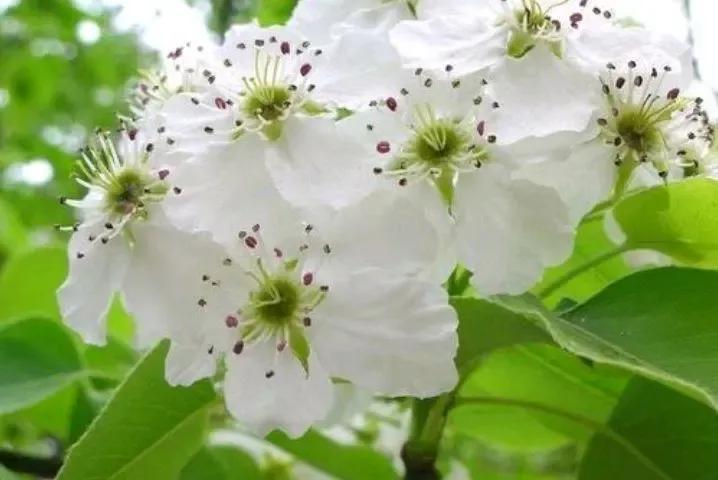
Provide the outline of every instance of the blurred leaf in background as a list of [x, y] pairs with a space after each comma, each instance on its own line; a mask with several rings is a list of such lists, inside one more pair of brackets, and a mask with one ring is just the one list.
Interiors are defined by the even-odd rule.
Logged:
[[[52, 224], [72, 222], [71, 213], [57, 203], [57, 196], [79, 193], [70, 176], [77, 150], [82, 146], [88, 133], [95, 127], [112, 128], [115, 123], [115, 113], [123, 108], [124, 95], [140, 63], [150, 58], [148, 54], [142, 53], [134, 34], [116, 32], [111, 25], [111, 12], [91, 4], [66, 0], [25, 0], [0, 3], [0, 168], [0, 248], [1, 258], [5, 258], [13, 248], [26, 246], [27, 235], [46, 244], [54, 239]], [[87, 11], [79, 8], [80, 4], [92, 5]]]

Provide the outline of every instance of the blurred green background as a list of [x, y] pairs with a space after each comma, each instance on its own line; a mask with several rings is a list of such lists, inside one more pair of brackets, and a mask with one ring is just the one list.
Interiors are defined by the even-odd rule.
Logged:
[[[139, 69], [154, 66], [174, 45], [178, 32], [197, 37], [219, 38], [230, 24], [257, 18], [261, 24], [281, 23], [290, 15], [295, 0], [130, 0], [0, 0], [0, 465], [18, 462], [36, 467], [36, 476], [18, 476], [0, 467], [0, 480], [50, 478], [69, 448], [83, 433], [140, 357], [132, 347], [132, 323], [117, 303], [110, 312], [110, 343], [104, 348], [87, 346], [61, 324], [54, 293], [66, 276], [65, 234], [56, 231], [52, 225], [72, 223], [72, 212], [58, 204], [57, 197], [82, 195], [71, 176], [76, 153], [94, 127], [114, 128], [117, 113], [128, 112], [124, 101]], [[490, 404], [482, 409], [461, 408], [449, 421], [441, 468], [447, 472], [460, 461], [471, 468], [473, 478], [492, 480], [563, 480], [573, 477], [590, 437], [588, 430], [547, 414]], [[266, 442], [294, 455], [302, 461], [289, 469], [283, 457], [248, 455], [256, 445], [249, 440], [246, 447], [213, 446], [203, 448], [182, 471], [181, 480], [367, 478], [363, 468], [374, 472], [372, 479], [398, 479], [392, 467], [406, 432], [399, 427], [406, 418], [406, 406], [398, 402], [372, 415], [365, 424], [349, 428], [349, 448], [327, 433], [313, 432], [295, 443], [275, 434]], [[628, 373], [582, 361], [551, 345], [528, 345], [494, 353], [465, 385], [472, 395], [503, 394], [562, 407], [589, 417], [601, 426], [617, 403], [630, 379]], [[630, 271], [621, 259], [615, 259], [570, 285], [564, 293], [582, 301]], [[589, 225], [579, 233], [576, 258], [590, 256], [610, 244], [599, 225]], [[508, 321], [495, 330], [524, 337], [531, 342], [544, 335], [515, 325], [499, 311], [485, 311], [468, 300], [456, 309]], [[715, 427], [715, 416], [690, 403], [685, 410], [697, 412], [695, 426]], [[644, 392], [644, 398], [672, 397], [664, 390]], [[468, 478], [466, 472], [450, 479]], [[633, 1], [645, 8], [645, 0]]]

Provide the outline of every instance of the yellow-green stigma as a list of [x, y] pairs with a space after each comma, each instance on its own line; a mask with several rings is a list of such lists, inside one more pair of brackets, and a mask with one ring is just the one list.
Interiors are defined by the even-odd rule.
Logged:
[[561, 56], [563, 48], [563, 37], [561, 33], [561, 23], [550, 16], [550, 11], [555, 7], [567, 3], [568, 0], [561, 1], [544, 9], [537, 0], [521, 0], [521, 7], [514, 10], [506, 20], [511, 30], [507, 46], [507, 54], [514, 58], [522, 58], [539, 43], [544, 42], [557, 56]]
[[415, 155], [424, 162], [438, 168], [442, 168], [453, 156], [457, 154], [462, 145], [465, 141], [461, 132], [457, 131], [457, 126], [453, 121], [442, 119], [426, 126], [417, 132], [413, 142], [409, 149], [414, 151]]
[[[374, 173], [397, 177], [399, 186], [406, 186], [411, 181], [429, 180], [437, 187], [447, 203], [451, 204], [453, 196], [453, 184], [458, 173], [474, 170], [490, 157], [485, 144], [479, 141], [474, 132], [475, 127], [479, 137], [484, 137], [484, 121], [475, 126], [471, 125], [467, 119], [438, 118], [430, 104], [415, 107], [411, 128], [412, 134], [389, 163], [386, 169], [378, 168], [374, 169]], [[391, 154], [391, 145], [383, 140], [377, 144], [376, 149], [381, 154]], [[488, 143], [496, 142], [496, 136], [488, 135], [483, 139]]]
[[296, 319], [300, 302], [300, 286], [286, 277], [280, 277], [278, 278], [271, 278], [261, 285], [258, 291], [254, 292], [250, 300], [257, 319], [264, 324], [281, 328], [289, 325], [292, 321]]
[[702, 99], [691, 100], [681, 96], [678, 88], [665, 89], [663, 85], [672, 69], [667, 66], [661, 69], [651, 68], [642, 72], [635, 61], [629, 61], [625, 72], [619, 73], [613, 64], [607, 65], [607, 74], [601, 77], [602, 87], [608, 110], [598, 121], [604, 141], [615, 149], [615, 162], [627, 176], [640, 163], [652, 164], [660, 176], [666, 177], [672, 165], [693, 170], [701, 153], [709, 149], [713, 142], [713, 130], [701, 105]]
[[84, 149], [82, 153], [82, 160], [77, 163], [78, 172], [77, 181], [82, 185], [93, 191], [101, 193], [104, 200], [104, 209], [109, 219], [124, 221], [132, 217], [144, 217], [146, 213], [146, 207], [148, 203], [162, 200], [166, 194], [169, 188], [164, 180], [169, 171], [161, 171], [155, 174], [150, 170], [147, 164], [150, 146], [144, 151], [137, 153], [138, 158], [120, 158], [112, 142], [103, 134], [99, 134], [91, 145]]
[[663, 137], [657, 125], [658, 122], [653, 120], [649, 112], [645, 112], [640, 109], [633, 108], [629, 108], [625, 111], [620, 113], [615, 122], [616, 130], [618, 134], [627, 147], [640, 155], [644, 155], [657, 150], [661, 148], [663, 141]]
[[252, 88], [243, 105], [244, 113], [248, 116], [263, 122], [272, 122], [281, 118], [286, 110], [291, 104], [291, 99], [292, 95], [288, 87], [281, 85], [257, 85]]

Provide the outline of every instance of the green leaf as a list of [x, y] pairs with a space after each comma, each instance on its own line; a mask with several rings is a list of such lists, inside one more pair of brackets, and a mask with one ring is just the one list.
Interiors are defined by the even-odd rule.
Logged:
[[83, 366], [71, 338], [61, 325], [46, 319], [32, 318], [3, 324], [0, 328], [0, 414], [12, 412], [33, 405], [65, 388], [83, 376]]
[[[602, 218], [582, 224], [577, 233], [572, 256], [560, 266], [547, 270], [540, 284], [536, 287], [535, 291], [541, 292], [549, 288], [566, 275], [579, 269], [605, 253], [616, 249], [616, 245], [612, 243], [605, 233]], [[630, 270], [620, 255], [616, 256], [592, 267], [571, 279], [544, 299], [548, 305], [555, 306], [563, 299], [568, 298], [577, 302], [583, 302], [613, 282], [629, 274]]]
[[6, 201], [0, 198], [0, 257], [3, 257], [5, 253], [11, 253], [20, 249], [27, 244], [28, 238], [25, 228], [17, 213], [14, 210]]
[[718, 181], [710, 179], [701, 178], [687, 180], [666, 186], [656, 187], [626, 198], [615, 207], [614, 215], [627, 237], [626, 243], [634, 249], [652, 249], [672, 257], [683, 264], [693, 266], [718, 266], [718, 217], [715, 213], [718, 208]]
[[[488, 395], [503, 398], [544, 403], [596, 422], [603, 422], [609, 417], [629, 379], [629, 375], [601, 365], [589, 366], [579, 359], [551, 345], [520, 345], [509, 349], [498, 351], [487, 357], [472, 374], [459, 391], [459, 397]], [[587, 440], [585, 428], [577, 426], [574, 422], [567, 422], [552, 416], [539, 415], [533, 416], [558, 433], [579, 440]], [[454, 422], [460, 425], [470, 416], [487, 409], [473, 407], [463, 415], [461, 411], [470, 407], [459, 409], [455, 414]], [[512, 428], [506, 425], [513, 435], [518, 435], [522, 430], [522, 424]], [[490, 406], [491, 411], [500, 410], [495, 406]]]
[[205, 447], [193, 456], [187, 465], [182, 470], [178, 480], [230, 480], [230, 478], [246, 478], [239, 472], [234, 472], [232, 477], [229, 476], [222, 463], [213, 453]]
[[59, 248], [46, 247], [30, 251], [11, 258], [0, 275], [0, 322], [12, 318], [26, 317], [31, 315], [59, 319], [60, 315], [56, 298], [56, 292], [66, 276], [66, 254], [64, 250]]
[[163, 342], [145, 357], [130, 374], [82, 438], [70, 451], [58, 480], [129, 480], [141, 478], [149, 478], [155, 480], [175, 480], [182, 468], [200, 447], [203, 441], [210, 405], [214, 402], [216, 395], [209, 381], [202, 381], [188, 388], [168, 386], [164, 377], [164, 363], [168, 348], [168, 342]]
[[18, 480], [19, 478], [18, 476], [2, 467], [2, 465], [0, 465], [0, 480]]
[[237, 448], [228, 446], [213, 446], [204, 448], [197, 453], [183, 469], [178, 480], [231, 480], [235, 479], [248, 480], [262, 480], [266, 478], [250, 455]]
[[290, 18], [298, 0], [259, 0], [256, 14], [258, 22], [263, 26], [266, 26], [278, 24], [284, 24]]
[[531, 453], [555, 450], [571, 443], [571, 438], [552, 429], [530, 412], [520, 409], [499, 405], [466, 405], [455, 409], [449, 414], [447, 428], [453, 433], [457, 433], [479, 441], [484, 444], [506, 453], [512, 452]]
[[543, 325], [551, 334], [556, 342], [573, 353], [600, 363], [614, 365], [666, 383], [684, 391], [689, 390], [718, 408], [718, 350], [715, 339], [718, 334], [718, 303], [715, 298], [718, 287], [718, 272], [714, 271], [670, 267], [636, 273], [613, 284], [584, 304], [560, 317], [548, 311], [537, 302], [527, 297], [502, 297], [495, 299], [506, 307], [525, 314], [529, 319]]
[[607, 425], [612, 435], [597, 435], [590, 444], [581, 464], [578, 480], [706, 480], [718, 478], [718, 415], [707, 406], [659, 384], [642, 379], [636, 379], [630, 384]]
[[462, 376], [466, 376], [483, 356], [492, 351], [519, 343], [533, 343], [550, 341], [550, 337], [541, 329], [526, 321], [522, 314], [505, 309], [496, 304], [474, 298], [455, 297], [450, 300], [458, 315], [459, 319], [458, 335], [459, 339], [459, 347], [456, 359], [456, 364]]
[[220, 461], [229, 475], [227, 479], [240, 478], [243, 480], [261, 480], [265, 478], [254, 460], [249, 454], [234, 447], [228, 446], [213, 446], [209, 448], [211, 452]]
[[398, 476], [389, 459], [367, 447], [361, 446], [341, 445], [314, 431], [310, 431], [299, 439], [295, 440], [290, 439], [281, 432], [274, 432], [267, 437], [269, 441], [309, 465], [339, 480], [398, 480]]

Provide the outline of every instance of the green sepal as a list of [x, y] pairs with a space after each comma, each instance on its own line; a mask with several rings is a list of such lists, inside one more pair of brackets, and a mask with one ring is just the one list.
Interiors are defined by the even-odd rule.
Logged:
[[287, 260], [284, 262], [284, 268], [286, 272], [293, 272], [296, 268], [298, 265], [298, 259], [296, 258], [292, 258]]
[[507, 45], [507, 54], [511, 57], [517, 59], [524, 57], [527, 53], [535, 47], [535, 40], [533, 36], [526, 32], [518, 30], [512, 32]]
[[302, 327], [297, 324], [292, 324], [289, 329], [289, 345], [293, 353], [302, 366], [307, 376], [309, 375], [309, 366], [308, 364], [310, 352], [310, 346]]
[[316, 102], [310, 101], [306, 101], [302, 106], [302, 110], [306, 115], [314, 116], [324, 114], [328, 112], [326, 108], [320, 104]]
[[267, 124], [262, 128], [262, 132], [268, 140], [272, 141], [276, 141], [282, 136], [283, 127], [282, 123], [278, 121], [274, 121]]

